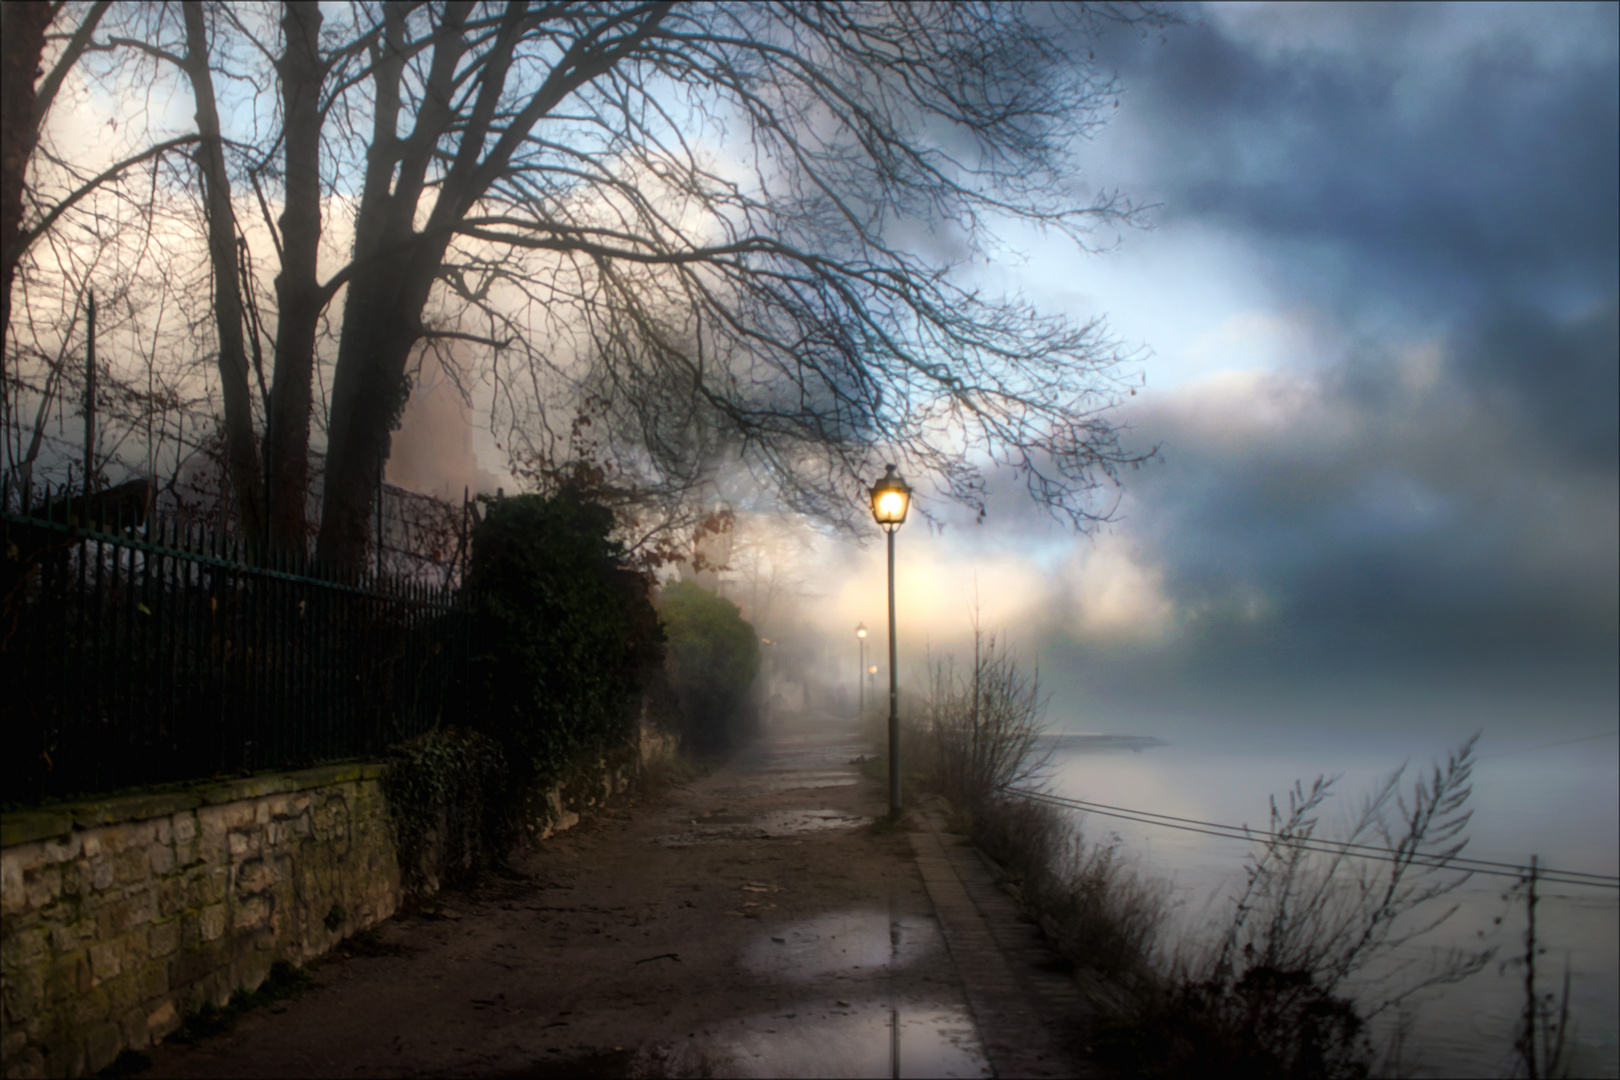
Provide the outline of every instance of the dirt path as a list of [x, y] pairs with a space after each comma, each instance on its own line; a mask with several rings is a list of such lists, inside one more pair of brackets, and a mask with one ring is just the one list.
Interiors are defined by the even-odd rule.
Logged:
[[1073, 1075], [1052, 1037], [1043, 1038], [1036, 1008], [1018, 998], [1040, 967], [1040, 956], [995, 955], [1021, 928], [1005, 910], [984, 921], [969, 894], [988, 880], [936, 831], [883, 833], [869, 826], [886, 808], [880, 785], [861, 776], [852, 760], [869, 751], [850, 725], [821, 716], [774, 724], [761, 742], [723, 768], [658, 802], [579, 826], [518, 859], [512, 873], [442, 897], [436, 913], [402, 915], [386, 923], [365, 955], [339, 956], [314, 968], [317, 989], [291, 1002], [245, 1018], [235, 1031], [195, 1047], [159, 1046], [150, 1077], [629, 1075], [658, 1076], [894, 1076]]

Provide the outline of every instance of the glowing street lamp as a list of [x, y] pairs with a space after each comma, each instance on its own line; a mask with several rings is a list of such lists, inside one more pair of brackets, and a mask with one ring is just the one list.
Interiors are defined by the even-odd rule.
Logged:
[[870, 488], [870, 499], [874, 518], [888, 535], [889, 679], [890, 683], [888, 737], [889, 747], [890, 815], [897, 820], [902, 811], [898, 709], [897, 661], [894, 571], [895, 549], [894, 534], [905, 520], [912, 491], [898, 474], [895, 465], [887, 465], [887, 474]]
[[867, 629], [862, 621], [856, 628], [855, 633], [859, 640], [860, 662], [861, 666], [858, 672], [858, 716], [864, 716], [864, 703], [865, 685], [864, 672], [866, 664], [864, 652], [865, 640], [868, 634]]
[[895, 466], [889, 465], [885, 476], [872, 487], [870, 495], [874, 517], [880, 526], [891, 535], [905, 520], [909, 507], [911, 490], [897, 472]]

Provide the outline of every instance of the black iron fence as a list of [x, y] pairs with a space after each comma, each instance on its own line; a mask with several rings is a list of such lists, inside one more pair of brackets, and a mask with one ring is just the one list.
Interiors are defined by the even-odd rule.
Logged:
[[432, 727], [461, 684], [467, 657], [463, 617], [450, 590], [368, 576], [318, 577], [293, 560], [249, 558], [238, 544], [198, 527], [148, 514], [140, 492], [120, 489], [86, 497], [46, 492], [40, 502], [0, 488], [0, 728], [0, 760], [6, 801], [15, 802], [369, 755]]

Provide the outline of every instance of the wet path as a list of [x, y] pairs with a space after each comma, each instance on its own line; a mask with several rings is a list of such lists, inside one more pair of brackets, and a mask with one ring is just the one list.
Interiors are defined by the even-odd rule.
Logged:
[[942, 926], [924, 869], [932, 856], [904, 832], [874, 830], [870, 823], [886, 809], [879, 784], [862, 776], [853, 760], [870, 751], [847, 723], [809, 717], [772, 727], [758, 744], [720, 770], [651, 805], [580, 826], [517, 860], [513, 872], [443, 896], [431, 911], [391, 919], [371, 940], [314, 969], [318, 989], [276, 1011], [249, 1016], [235, 1032], [195, 1048], [158, 1047], [151, 1076], [574, 1076], [933, 1076], [1072, 1075], [1052, 1041], [1037, 1046], [1003, 1020], [1035, 1012], [1019, 979], [986, 990], [967, 945], [979, 908], [964, 879], [992, 892], [988, 874], [953, 871], [962, 893]]

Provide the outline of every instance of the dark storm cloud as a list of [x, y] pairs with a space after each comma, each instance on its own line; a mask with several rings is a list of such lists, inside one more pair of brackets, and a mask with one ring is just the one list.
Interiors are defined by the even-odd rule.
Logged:
[[1240, 412], [1206, 414], [1195, 386], [1182, 399], [1142, 414], [1138, 430], [1163, 439], [1165, 464], [1135, 482], [1133, 521], [1171, 568], [1169, 582], [1186, 607], [1217, 612], [1255, 594], [1289, 620], [1493, 618], [1526, 624], [1535, 614], [1583, 611], [1586, 619], [1612, 613], [1615, 573], [1605, 548], [1613, 543], [1614, 526], [1593, 533], [1615, 509], [1613, 475], [1571, 467], [1566, 446], [1545, 443], [1521, 418], [1500, 413], [1496, 402], [1443, 374], [1429, 386], [1413, 386], [1443, 360], [1358, 354], [1321, 374], [1265, 378], [1243, 392], [1245, 406], [1276, 421], [1254, 425]]
[[1302, 5], [1260, 10], [1188, 9], [1192, 24], [1158, 39], [1118, 36], [1105, 47], [1128, 92], [1120, 129], [1101, 142], [1095, 175], [1161, 204], [1156, 214], [1165, 235], [1196, 225], [1258, 255], [1281, 318], [1311, 323], [1310, 344], [1282, 370], [1220, 376], [1151, 397], [1131, 414], [1137, 441], [1164, 445], [1164, 464], [1131, 477], [1127, 526], [1181, 614], [1180, 630], [1158, 653], [1131, 661], [1146, 679], [1266, 671], [1302, 681], [1353, 668], [1371, 674], [1459, 667], [1575, 672], [1586, 684], [1613, 687], [1620, 572], [1616, 572], [1620, 409], [1620, 199], [1619, 8], [1386, 7]]
[[[1256, 679], [1315, 686], [1347, 673], [1376, 681], [1446, 677], [1558, 681], [1574, 694], [1614, 684], [1617, 635], [1616, 498], [1611, 417], [1605, 435], [1582, 422], [1569, 424], [1569, 440], [1547, 440], [1539, 431], [1544, 398], [1495, 391], [1486, 376], [1471, 384], [1458, 376], [1451, 342], [1351, 356], [1321, 371], [1246, 373], [1200, 382], [1134, 413], [1138, 434], [1164, 443], [1164, 463], [1134, 476], [1126, 511], [1140, 560], [1163, 572], [1162, 588], [1178, 613], [1178, 628], [1160, 648], [1098, 663], [1097, 643], [1071, 643], [1065, 656], [1093, 682], [1114, 680], [1132, 697], [1181, 684], [1219, 697], [1219, 687]], [[1573, 353], [1613, 335], [1614, 300], [1593, 316], [1525, 329]], [[1611, 461], [1587, 468], [1593, 437], [1609, 439]], [[1597, 409], [1568, 415], [1593, 420]], [[1569, 362], [1591, 363], [1595, 351]]]
[[1620, 466], [1620, 304], [1614, 297], [1586, 316], [1561, 322], [1531, 307], [1508, 305], [1487, 313], [1470, 326], [1456, 348], [1459, 369], [1493, 404], [1498, 412], [1522, 416], [1538, 436], [1567, 453], [1568, 466], [1614, 473]]
[[[1148, 188], [1134, 193], [1162, 201], [1161, 221], [1197, 218], [1280, 246], [1277, 285], [1335, 303], [1391, 294], [1424, 311], [1492, 303], [1501, 293], [1523, 293], [1544, 305], [1568, 288], [1603, 295], [1615, 289], [1620, 205], [1620, 69], [1616, 65], [1617, 7], [1547, 8], [1534, 24], [1496, 8], [1355, 7], [1350, 11], [1317, 8], [1271, 15], [1277, 22], [1318, 20], [1317, 30], [1276, 45], [1254, 31], [1236, 35], [1218, 13], [1189, 8], [1193, 24], [1155, 43], [1116, 38], [1109, 52], [1126, 86], [1136, 169]], [[1607, 48], [1577, 48], [1586, 39], [1607, 43]]]

